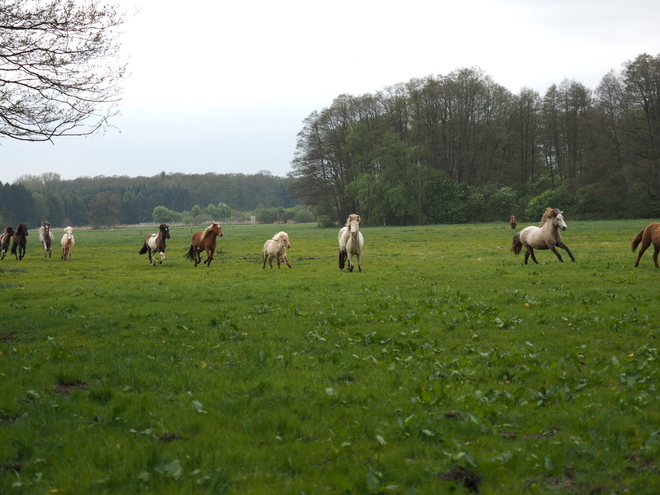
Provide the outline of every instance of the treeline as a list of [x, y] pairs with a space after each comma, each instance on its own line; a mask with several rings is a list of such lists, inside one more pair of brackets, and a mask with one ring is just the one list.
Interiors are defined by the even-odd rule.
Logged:
[[289, 189], [293, 179], [274, 176], [265, 171], [256, 175], [233, 174], [162, 174], [152, 177], [83, 177], [73, 180], [61, 180], [58, 173], [49, 173], [38, 176], [24, 175], [11, 184], [0, 184], [0, 219], [3, 225], [24, 222], [33, 227], [45, 219], [57, 226], [80, 226], [85, 225], [106, 226], [152, 222], [155, 208], [161, 206], [173, 211], [190, 214], [191, 210], [224, 203], [244, 218], [246, 213], [274, 209], [289, 209], [301, 204], [301, 200], [290, 197]]
[[655, 217], [660, 213], [660, 56], [641, 55], [623, 64], [621, 72], [609, 71], [593, 91], [574, 79], [551, 85], [544, 95], [525, 87], [516, 95], [476, 68], [459, 69], [445, 76], [431, 76], [388, 87], [379, 92], [358, 96], [340, 95], [330, 107], [310, 114], [299, 134], [293, 165], [294, 191], [328, 223], [343, 222], [350, 213], [359, 212], [368, 223], [394, 225], [503, 220], [512, 214], [535, 222], [547, 206], [562, 208], [574, 218]]

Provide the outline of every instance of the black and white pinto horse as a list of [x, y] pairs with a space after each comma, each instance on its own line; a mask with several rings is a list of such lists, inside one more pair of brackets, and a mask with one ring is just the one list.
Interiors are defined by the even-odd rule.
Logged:
[[54, 236], [52, 232], [50, 232], [50, 223], [47, 221], [43, 221], [39, 230], [39, 239], [42, 245], [44, 252], [44, 257], [50, 258], [52, 253], [52, 243], [54, 239]]
[[338, 234], [339, 254], [339, 268], [343, 269], [347, 260], [348, 262], [348, 270], [352, 272], [355, 266], [353, 262], [353, 256], [357, 256], [357, 267], [361, 273], [361, 253], [363, 248], [364, 242], [362, 234], [359, 230], [359, 226], [361, 219], [359, 215], [355, 214], [351, 214], [347, 219], [346, 226], [341, 229]]
[[14, 230], [12, 226], [8, 226], [0, 236], [0, 260], [3, 260], [5, 257], [11, 241], [12, 237], [14, 234]]
[[[140, 254], [148, 253], [149, 260], [152, 266], [156, 266], [156, 263], [162, 264], [165, 259], [166, 240], [170, 238], [169, 225], [164, 223], [159, 225], [159, 232], [156, 234], [148, 234], [139, 253]], [[160, 253], [160, 260], [156, 261], [155, 253]]]

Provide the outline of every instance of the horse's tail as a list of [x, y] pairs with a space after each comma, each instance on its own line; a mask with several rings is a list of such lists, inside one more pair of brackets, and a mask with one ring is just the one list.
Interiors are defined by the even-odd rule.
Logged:
[[339, 250], [339, 261], [338, 259], [339, 265], [339, 269], [344, 269], [347, 255], [346, 251]]
[[147, 253], [148, 249], [148, 246], [146, 241], [145, 241], [140, 251], [139, 252], [140, 255]]
[[189, 249], [185, 255], [184, 256], [186, 259], [194, 261], [195, 249], [193, 244], [191, 244]]
[[631, 249], [633, 252], [635, 251], [642, 240], [645, 229], [642, 229], [633, 240], [631, 243]]
[[522, 251], [523, 245], [521, 241], [520, 240], [520, 233], [516, 233], [518, 234], [514, 235], [510, 251], [513, 251], [517, 256]]

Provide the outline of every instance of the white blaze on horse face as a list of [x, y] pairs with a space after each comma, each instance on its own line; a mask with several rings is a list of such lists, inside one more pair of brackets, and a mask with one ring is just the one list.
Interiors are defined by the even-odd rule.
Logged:
[[567, 230], [567, 226], [565, 222], [562, 214], [558, 214], [556, 218], [558, 226], [563, 230]]

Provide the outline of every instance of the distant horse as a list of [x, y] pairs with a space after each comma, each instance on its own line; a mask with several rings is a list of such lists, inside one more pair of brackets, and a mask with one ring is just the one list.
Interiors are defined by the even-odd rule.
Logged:
[[637, 234], [637, 235], [631, 243], [631, 248], [633, 253], [641, 242], [642, 246], [638, 254], [636, 262], [634, 266], [638, 267], [641, 257], [649, 246], [653, 243], [654, 249], [653, 259], [656, 268], [659, 268], [658, 261], [658, 255], [660, 252], [660, 223], [655, 222], [650, 224]]
[[515, 216], [512, 215], [509, 222], [511, 229], [515, 229], [517, 226], [518, 222]]
[[72, 231], [72, 227], [68, 226], [64, 229], [65, 234], [63, 236], [61, 240], [62, 252], [61, 258], [66, 261], [67, 259], [71, 260], [72, 250], [75, 244], [75, 240]]
[[52, 243], [54, 236], [50, 231], [50, 223], [47, 221], [43, 221], [39, 230], [39, 239], [42, 245], [44, 252], [44, 257], [50, 258], [52, 253]]
[[352, 214], [347, 218], [346, 226], [341, 229], [338, 234], [339, 252], [339, 268], [343, 269], [345, 265], [346, 259], [348, 259], [348, 270], [352, 272], [354, 268], [353, 257], [355, 254], [357, 257], [357, 263], [359, 271], [361, 272], [361, 254], [364, 242], [363, 236], [359, 230], [359, 224], [361, 220], [360, 216], [356, 214]]
[[3, 260], [5, 257], [11, 241], [12, 237], [14, 234], [14, 230], [12, 226], [7, 226], [4, 233], [0, 234], [0, 260]]
[[[140, 254], [148, 253], [149, 262], [155, 267], [157, 263], [155, 253], [160, 253], [160, 259], [157, 264], [162, 264], [165, 259], [166, 240], [170, 238], [169, 225], [164, 223], [159, 225], [159, 232], [156, 234], [148, 234], [139, 253]], [[151, 257], [153, 252], [153, 258]]]
[[265, 242], [262, 253], [263, 263], [263, 268], [265, 268], [267, 260], [269, 261], [271, 270], [273, 267], [273, 258], [276, 258], [278, 269], [280, 268], [280, 261], [283, 260], [289, 268], [292, 268], [286, 254], [286, 249], [291, 247], [288, 236], [286, 232], [281, 231], [271, 239]]
[[214, 222], [202, 232], [197, 232], [192, 235], [190, 248], [189, 249], [185, 256], [186, 258], [194, 261], [195, 268], [201, 261], [201, 252], [206, 251], [207, 259], [203, 262], [209, 266], [210, 266], [217, 244], [217, 236], [224, 236], [220, 222]]
[[11, 254], [15, 255], [17, 260], [22, 260], [25, 254], [26, 250], [26, 238], [28, 235], [28, 229], [25, 223], [20, 223], [12, 237], [12, 243]]
[[567, 226], [563, 217], [563, 212], [558, 209], [547, 208], [542, 218], [540, 227], [533, 226], [527, 227], [519, 232], [513, 237], [513, 241], [510, 250], [519, 255], [524, 246], [527, 250], [525, 254], [525, 264], [527, 264], [530, 256], [537, 265], [538, 263], [534, 253], [534, 249], [544, 250], [549, 249], [556, 255], [560, 262], [564, 262], [556, 247], [566, 250], [572, 261], [576, 261], [569, 249], [562, 241], [559, 229], [566, 230]]

